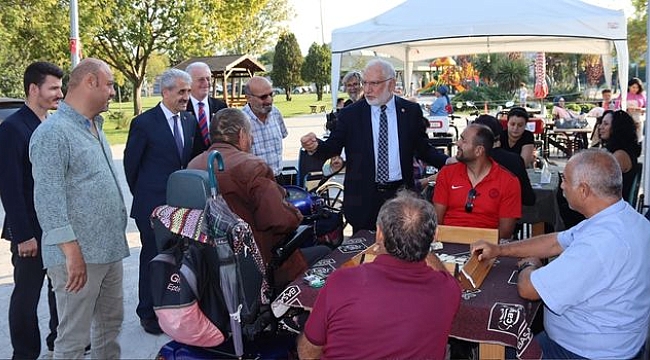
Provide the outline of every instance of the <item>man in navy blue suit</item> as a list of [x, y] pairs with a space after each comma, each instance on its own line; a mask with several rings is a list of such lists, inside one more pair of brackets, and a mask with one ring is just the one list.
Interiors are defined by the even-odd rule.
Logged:
[[[41, 341], [38, 323], [37, 308], [46, 271], [43, 267], [41, 244], [42, 231], [38, 222], [34, 206], [32, 169], [28, 152], [29, 141], [34, 130], [46, 119], [49, 110], [57, 109], [59, 101], [63, 98], [62, 87], [63, 71], [55, 65], [47, 62], [34, 62], [27, 67], [24, 74], [24, 87], [27, 98], [24, 106], [5, 120], [0, 126], [0, 195], [5, 212], [5, 218], [1, 237], [11, 241], [12, 263], [14, 267], [14, 287], [9, 305], [9, 324], [11, 341], [13, 348], [13, 358], [34, 359], [40, 357]], [[58, 322], [54, 293], [48, 278], [48, 299], [50, 314], [50, 333], [46, 340], [49, 350], [53, 349]]]
[[344, 180], [345, 192], [343, 208], [346, 218], [353, 227], [353, 231], [375, 229], [377, 215], [382, 204], [388, 199], [392, 198], [400, 187], [410, 188], [414, 187], [412, 163], [414, 156], [439, 168], [445, 164], [449, 158], [429, 145], [422, 119], [423, 114], [419, 105], [399, 97], [393, 95], [396, 83], [394, 67], [386, 61], [379, 59], [374, 59], [367, 64], [363, 76], [363, 86], [365, 101], [358, 101], [351, 105], [340, 110], [336, 128], [325, 141], [319, 140], [313, 132], [300, 138], [303, 148], [315, 156], [324, 160], [339, 154], [344, 147], [347, 159], [346, 175]]
[[156, 106], [133, 119], [130, 129], [124, 153], [124, 166], [127, 182], [133, 197], [131, 217], [135, 219], [140, 235], [142, 246], [140, 257], [139, 282], [139, 301], [136, 312], [145, 331], [154, 334], [162, 334], [153, 309], [149, 276], [147, 269], [149, 261], [157, 255], [154, 233], [150, 223], [150, 216], [154, 208], [166, 203], [166, 183], [170, 174], [186, 167], [192, 156], [193, 143], [197, 127], [195, 118], [186, 111], [190, 92], [191, 76], [185, 72], [177, 69], [171, 69], [164, 72], [160, 77], [163, 101]]
[[[197, 122], [197, 128], [194, 141], [193, 158], [208, 149], [210, 145], [209, 130], [209, 125], [212, 118], [219, 110], [228, 107], [224, 101], [209, 96], [210, 88], [210, 82], [212, 75], [210, 68], [206, 63], [200, 62], [194, 62], [187, 66], [185, 70], [192, 78], [190, 98], [188, 102], [186, 110], [194, 116]], [[202, 119], [203, 115], [205, 120]]]

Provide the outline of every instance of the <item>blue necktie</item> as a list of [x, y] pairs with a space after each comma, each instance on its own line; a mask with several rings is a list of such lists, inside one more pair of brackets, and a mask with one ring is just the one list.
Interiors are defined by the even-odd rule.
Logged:
[[177, 148], [178, 153], [180, 158], [182, 159], [183, 152], [182, 131], [180, 127], [179, 116], [177, 115], [173, 115], [174, 127], [173, 135], [174, 137]]
[[381, 109], [379, 128], [378, 147], [376, 181], [381, 183], [388, 182], [389, 178], [389, 170], [388, 147], [388, 126], [387, 122], [386, 105], [382, 105]]

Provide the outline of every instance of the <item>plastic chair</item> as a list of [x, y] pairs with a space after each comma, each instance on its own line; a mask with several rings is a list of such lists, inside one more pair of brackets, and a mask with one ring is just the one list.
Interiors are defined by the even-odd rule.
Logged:
[[636, 209], [639, 197], [639, 193], [641, 182], [642, 173], [642, 169], [643, 165], [641, 163], [637, 163], [633, 170], [635, 173], [629, 194], [624, 194], [626, 200], [632, 207]]

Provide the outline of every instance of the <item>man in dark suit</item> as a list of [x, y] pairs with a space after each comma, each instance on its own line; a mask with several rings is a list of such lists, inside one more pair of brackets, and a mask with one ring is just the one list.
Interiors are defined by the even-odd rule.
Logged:
[[208, 96], [210, 91], [211, 70], [207, 64], [202, 62], [194, 62], [187, 66], [185, 71], [190, 75], [192, 79], [190, 97], [186, 110], [192, 114], [197, 121], [197, 128], [194, 141], [193, 155], [192, 158], [206, 150], [210, 146], [209, 129], [209, 125], [212, 118], [218, 110], [228, 107], [224, 101], [214, 98]]
[[166, 185], [169, 175], [175, 171], [185, 168], [191, 159], [194, 139], [197, 127], [195, 118], [185, 111], [189, 100], [191, 78], [186, 72], [176, 69], [171, 69], [164, 72], [160, 78], [163, 100], [155, 107], [134, 118], [131, 125], [124, 153], [124, 166], [127, 182], [133, 197], [131, 215], [139, 229], [142, 246], [140, 257], [139, 288], [139, 301], [137, 313], [146, 332], [156, 334], [162, 333], [153, 310], [149, 278], [147, 269], [149, 261], [157, 255], [154, 234], [150, 222], [150, 216], [154, 208], [166, 203]]
[[326, 159], [339, 154], [344, 146], [347, 159], [345, 180], [344, 213], [355, 232], [362, 229], [374, 230], [379, 209], [386, 200], [394, 196], [398, 188], [403, 187], [410, 188], [414, 187], [412, 164], [414, 156], [439, 168], [445, 164], [448, 158], [429, 145], [422, 119], [422, 112], [419, 105], [393, 95], [395, 87], [395, 70], [391, 64], [383, 60], [376, 59], [369, 62], [364, 72], [363, 84], [365, 101], [359, 101], [340, 110], [336, 128], [326, 141], [319, 140], [313, 132], [300, 138], [303, 148], [318, 158]]
[[[34, 184], [28, 150], [29, 143], [32, 133], [46, 118], [49, 110], [57, 110], [59, 101], [63, 98], [62, 87], [63, 71], [55, 65], [47, 62], [34, 62], [27, 67], [24, 74], [24, 87], [27, 98], [24, 106], [5, 120], [0, 126], [0, 195], [5, 212], [5, 218], [1, 237], [11, 241], [12, 263], [14, 267], [14, 287], [9, 305], [9, 326], [14, 358], [25, 359], [35, 359], [40, 356], [41, 341], [38, 323], [37, 308], [45, 275], [41, 252], [41, 241], [42, 231], [37, 218], [34, 206], [33, 193]], [[52, 351], [57, 333], [58, 320], [54, 293], [48, 278], [48, 299], [50, 314], [50, 332], [46, 340], [48, 347]]]

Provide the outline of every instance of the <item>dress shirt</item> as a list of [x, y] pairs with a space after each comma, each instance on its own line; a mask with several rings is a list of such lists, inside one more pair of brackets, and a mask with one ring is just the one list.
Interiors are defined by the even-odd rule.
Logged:
[[204, 110], [206, 115], [206, 119], [208, 123], [208, 128], [211, 121], [210, 114], [211, 114], [209, 104], [208, 96], [207, 96], [201, 100], [196, 99], [196, 98], [191, 95], [190, 96], [190, 101], [194, 110], [195, 117], [198, 124], [199, 118], [199, 107], [198, 103], [201, 102], [204, 104]]
[[182, 119], [180, 113], [174, 113], [170, 110], [169, 110], [161, 101], [160, 106], [164, 114], [167, 121], [169, 127], [172, 133], [172, 135], [175, 133], [175, 129], [174, 129], [176, 125], [174, 121], [173, 116], [178, 116], [178, 127], [176, 131], [179, 131], [181, 136], [180, 137], [184, 147], [184, 142], [185, 142], [183, 131], [183, 127], [181, 123]]

